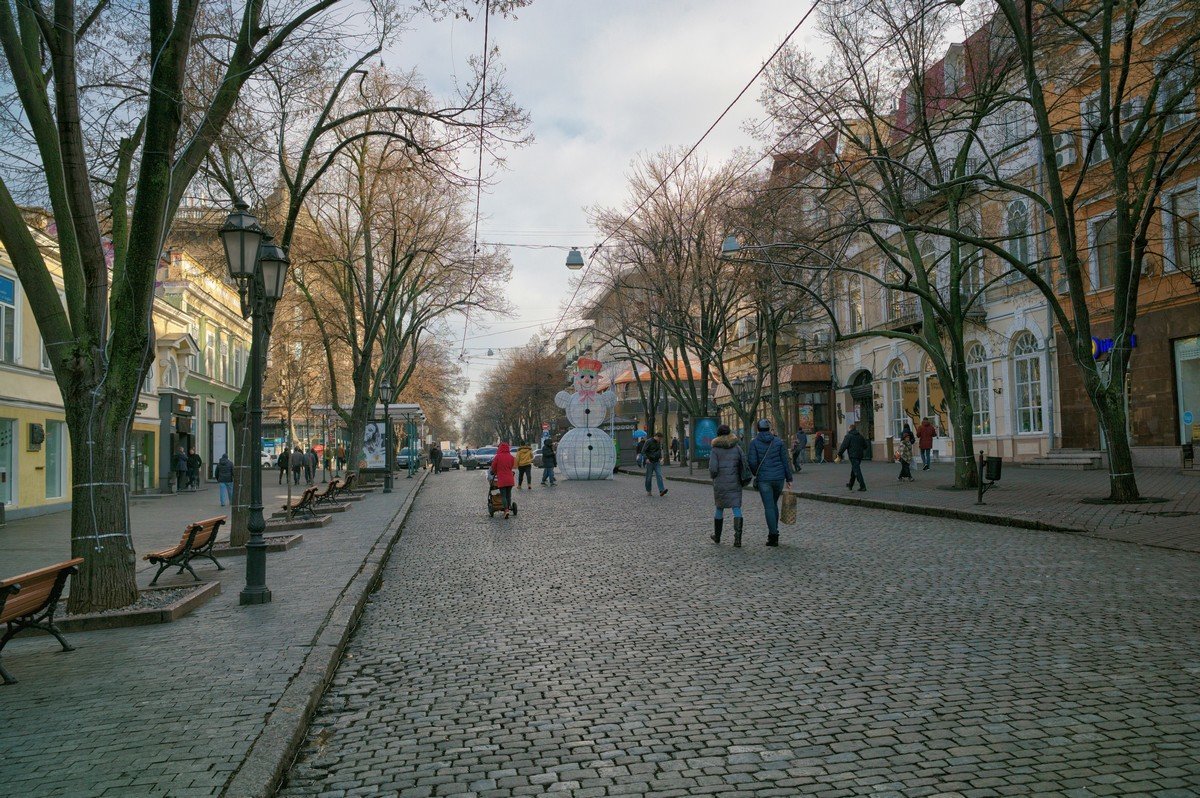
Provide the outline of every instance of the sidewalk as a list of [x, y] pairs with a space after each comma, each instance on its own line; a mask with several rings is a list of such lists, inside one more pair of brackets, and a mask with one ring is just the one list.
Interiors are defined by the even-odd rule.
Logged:
[[[1144, 468], [1136, 472], [1142, 496], [1163, 498], [1164, 502], [1118, 505], [1084, 503], [1084, 498], [1102, 498], [1108, 495], [1107, 471], [1084, 471], [1029, 469], [1005, 462], [1000, 482], [986, 493], [983, 506], [976, 506], [977, 491], [957, 491], [949, 488], [954, 481], [948, 464], [934, 464], [929, 471], [914, 470], [915, 482], [898, 482], [899, 464], [869, 461], [862, 463], [868, 492], [849, 491], [846, 486], [849, 476], [849, 463], [806, 464], [797, 476], [792, 488], [801, 498], [1041, 530], [1060, 531], [1165, 548], [1200, 552], [1200, 479], [1180, 473], [1178, 469]], [[688, 479], [686, 467], [672, 466], [664, 469], [665, 478]], [[708, 483], [706, 470], [694, 469], [692, 479]]]
[[[425, 475], [413, 479], [397, 478], [394, 494], [371, 493], [324, 528], [303, 530], [304, 542], [289, 551], [267, 554], [267, 582], [274, 596], [271, 604], [242, 608], [237, 597], [245, 579], [245, 557], [223, 557], [224, 572], [203, 564], [197, 569], [202, 579], [221, 581], [222, 594], [184, 619], [169, 624], [70, 634], [75, 651], [64, 654], [50, 637], [19, 636], [4, 649], [5, 666], [21, 681], [0, 689], [0, 727], [7, 729], [0, 766], [0, 796], [255, 796], [268, 794], [290, 759], [293, 741], [303, 734], [309, 712], [321, 695]], [[220, 509], [216, 487], [194, 493], [137, 502], [132, 510], [137, 553], [178, 541], [181, 519], [216, 515]], [[20, 573], [24, 566], [57, 561], [67, 555], [67, 515], [59, 514], [14, 522], [0, 532], [0, 572]], [[159, 585], [191, 584], [191, 577], [169, 571]], [[279, 503], [276, 485], [266, 485], [268, 505]], [[154, 571], [141, 568], [138, 583], [147, 584]]]

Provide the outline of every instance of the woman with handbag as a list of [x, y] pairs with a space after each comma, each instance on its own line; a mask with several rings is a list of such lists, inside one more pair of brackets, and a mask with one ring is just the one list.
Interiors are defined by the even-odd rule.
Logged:
[[748, 447], [748, 464], [754, 476], [764, 508], [768, 529], [767, 546], [778, 546], [779, 501], [785, 485], [789, 490], [792, 486], [793, 474], [783, 440], [772, 433], [770, 423], [767, 419], [760, 419], [757, 424], [758, 433]]
[[717, 545], [721, 541], [725, 508], [732, 508], [734, 517], [734, 547], [741, 547], [743, 528], [742, 503], [743, 486], [749, 483], [751, 477], [737, 437], [732, 434], [729, 426], [722, 424], [717, 429], [717, 436], [712, 439], [709, 469], [713, 484], [715, 508], [713, 533], [710, 537]]

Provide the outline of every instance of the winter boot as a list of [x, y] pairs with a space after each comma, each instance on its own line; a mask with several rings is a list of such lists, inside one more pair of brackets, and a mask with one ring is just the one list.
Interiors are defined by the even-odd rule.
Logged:
[[741, 547], [743, 528], [743, 523], [744, 519], [739, 517], [734, 517], [734, 541], [733, 543], [734, 547]]
[[775, 534], [769, 534], [767, 541], [765, 545], [769, 547], [777, 547], [779, 544], [779, 537], [777, 533]]
[[714, 529], [713, 533], [710, 537], [714, 543], [719, 544], [721, 540], [723, 525], [723, 518], [714, 518]]

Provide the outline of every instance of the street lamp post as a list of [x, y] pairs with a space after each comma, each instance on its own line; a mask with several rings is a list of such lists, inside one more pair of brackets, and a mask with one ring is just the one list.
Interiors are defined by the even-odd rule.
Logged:
[[393, 440], [390, 413], [390, 404], [394, 396], [394, 388], [386, 377], [379, 387], [379, 393], [384, 405], [385, 415], [385, 431], [386, 435], [385, 450], [386, 468], [385, 472], [383, 493], [391, 493], [393, 488], [392, 471], [394, 461], [393, 448]]
[[250, 538], [247, 544], [246, 584], [239, 597], [241, 605], [263, 604], [271, 602], [271, 593], [266, 584], [266, 546], [263, 536], [266, 524], [263, 513], [261, 452], [262, 448], [262, 414], [263, 348], [276, 303], [282, 295], [289, 262], [284, 249], [271, 242], [271, 236], [263, 231], [245, 203], [238, 201], [219, 232], [225, 250], [229, 275], [238, 283], [242, 317], [252, 319], [252, 336], [250, 358], [251, 389], [249, 399], [250, 431], [253, 453], [250, 465], [250, 499], [248, 525]]

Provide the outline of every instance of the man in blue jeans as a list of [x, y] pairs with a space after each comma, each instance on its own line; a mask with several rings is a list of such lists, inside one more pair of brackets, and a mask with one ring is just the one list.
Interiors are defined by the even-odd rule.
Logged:
[[785, 442], [771, 432], [770, 422], [766, 419], [760, 419], [757, 424], [758, 433], [750, 443], [747, 463], [756, 480], [758, 489], [764, 508], [768, 529], [767, 546], [778, 546], [779, 501], [785, 485], [789, 490], [792, 486], [793, 474]]
[[657, 477], [657, 483], [659, 490], [659, 496], [665, 496], [667, 490], [664, 485], [661, 467], [661, 462], [663, 454], [662, 439], [662, 433], [656, 433], [653, 437], [648, 440], [642, 450], [642, 456], [645, 462], [645, 488], [648, 496], [652, 495], [652, 475]]

